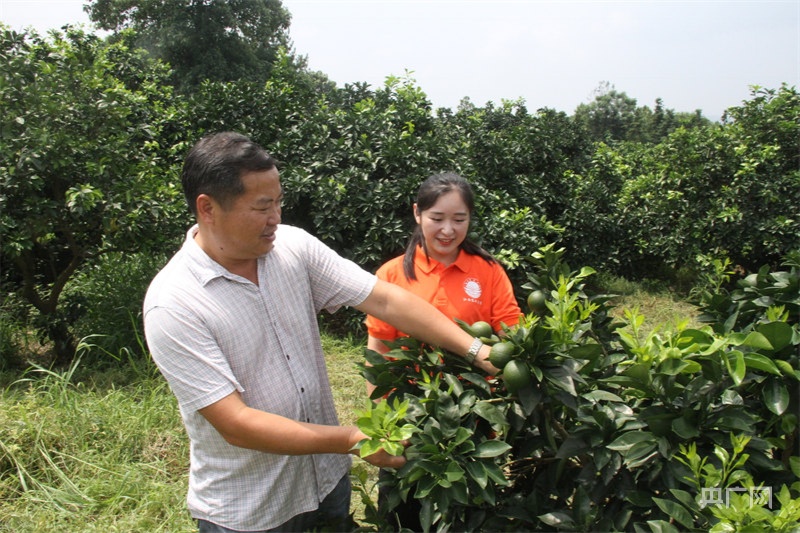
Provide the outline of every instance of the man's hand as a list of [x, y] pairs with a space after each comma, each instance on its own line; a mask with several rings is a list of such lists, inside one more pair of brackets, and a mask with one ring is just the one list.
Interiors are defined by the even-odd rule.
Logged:
[[[392, 455], [381, 448], [376, 452], [361, 458], [365, 461], [375, 466], [382, 468], [399, 468], [406, 464], [406, 459], [404, 455]], [[351, 453], [355, 455], [360, 456], [359, 450], [355, 446], [363, 440], [370, 438], [357, 428], [353, 428], [354, 431], [352, 439], [354, 440]], [[409, 446], [409, 441], [402, 441], [404, 447]]]
[[[365, 461], [375, 466], [382, 468], [400, 468], [405, 465], [407, 461], [404, 455], [396, 456], [388, 454], [385, 450], [382, 449], [377, 452], [363, 458]], [[407, 447], [409, 442], [404, 442]]]

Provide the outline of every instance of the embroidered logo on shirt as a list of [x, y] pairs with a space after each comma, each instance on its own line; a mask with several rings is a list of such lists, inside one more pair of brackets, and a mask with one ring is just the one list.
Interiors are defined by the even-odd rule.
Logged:
[[478, 280], [474, 278], [469, 278], [465, 280], [464, 287], [465, 293], [470, 297], [474, 299], [480, 298], [482, 293], [482, 289], [480, 284]]

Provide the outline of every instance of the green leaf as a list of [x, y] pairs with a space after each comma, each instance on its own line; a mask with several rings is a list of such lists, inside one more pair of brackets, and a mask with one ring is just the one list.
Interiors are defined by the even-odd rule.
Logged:
[[433, 522], [433, 502], [429, 499], [425, 499], [421, 502], [420, 517], [420, 524], [425, 532], [429, 531], [431, 526]]
[[453, 445], [457, 446], [465, 442], [472, 437], [473, 434], [472, 431], [461, 425], [457, 430], [455, 435], [453, 439]]
[[733, 380], [735, 385], [738, 386], [742, 383], [746, 372], [746, 365], [744, 359], [744, 355], [741, 351], [733, 350], [726, 354], [724, 358], [729, 374]]
[[382, 443], [382, 447], [387, 454], [394, 456], [398, 456], [403, 454], [405, 447], [401, 444], [397, 442], [386, 441]]
[[790, 469], [796, 477], [800, 478], [800, 457], [793, 456], [789, 458]]
[[670, 493], [685, 507], [691, 512], [700, 513], [700, 508], [698, 504], [693, 495], [686, 491], [679, 489], [670, 489]]
[[702, 368], [697, 362], [689, 360], [674, 358], [667, 358], [658, 365], [658, 372], [668, 375], [677, 375], [681, 373], [698, 373]]
[[438, 478], [431, 476], [426, 476], [419, 479], [416, 488], [414, 495], [416, 499], [424, 500], [430, 493], [438, 484]]
[[503, 472], [498, 465], [491, 462], [484, 462], [483, 465], [486, 470], [487, 474], [491, 480], [498, 485], [503, 486], [509, 485], [509, 480], [505, 476]]
[[481, 488], [485, 488], [488, 483], [488, 474], [482, 462], [476, 461], [469, 461], [465, 463], [466, 471], [470, 476]]
[[774, 360], [775, 365], [780, 368], [784, 376], [791, 376], [796, 378], [794, 379], [798, 379], [796, 372], [792, 365], [787, 361], [779, 359]]
[[397, 441], [402, 441], [410, 439], [413, 434], [420, 430], [417, 427], [411, 424], [406, 424], [399, 428], [395, 428], [391, 433], [391, 439]]
[[477, 401], [473, 408], [473, 412], [490, 423], [495, 430], [500, 429], [505, 430], [509, 425], [505, 414], [497, 405], [484, 401]]
[[691, 514], [681, 505], [673, 501], [654, 497], [653, 500], [656, 504], [663, 512], [683, 526], [685, 528], [689, 530], [694, 529], [694, 521]]
[[570, 356], [576, 359], [591, 359], [602, 354], [603, 353], [603, 349], [602, 345], [594, 343], [588, 343], [573, 347], [569, 351]]
[[761, 333], [757, 331], [751, 331], [747, 336], [741, 344], [759, 349], [771, 351], [774, 349], [772, 344], [769, 341], [766, 336]]
[[682, 417], [672, 420], [672, 428], [675, 433], [683, 439], [688, 440], [696, 437], [700, 435], [699, 428]]
[[651, 432], [641, 431], [628, 431], [614, 440], [609, 444], [606, 447], [613, 450], [623, 452], [627, 451], [637, 444], [644, 442], [648, 442], [655, 446], [656, 442], [656, 438]]
[[[730, 337], [726, 338], [725, 337], [716, 339], [713, 341], [712, 345], [702, 352], [701, 351], [701, 355], [710, 355], [718, 351], [727, 345], [731, 340], [735, 334], [731, 334]], [[730, 328], [728, 328], [724, 331], [730, 331]]]
[[469, 382], [488, 393], [491, 393], [491, 388], [485, 377], [476, 373], [464, 372], [459, 375]]
[[365, 457], [369, 456], [377, 452], [382, 449], [381, 443], [379, 441], [371, 440], [364, 440], [359, 449], [360, 456]]
[[780, 380], [773, 378], [766, 383], [763, 389], [763, 398], [768, 409], [776, 415], [782, 415], [788, 407], [789, 403], [789, 393], [785, 385]]
[[573, 520], [568, 514], [561, 512], [553, 512], [544, 514], [538, 516], [539, 519], [547, 525], [552, 527], [556, 527], [560, 529], [572, 529], [576, 526]]
[[650, 527], [652, 533], [683, 533], [669, 522], [662, 520], [648, 520], [647, 523]]
[[748, 368], [762, 371], [777, 375], [781, 375], [781, 373], [775, 364], [770, 358], [758, 353], [747, 353], [743, 355], [745, 363]]
[[582, 394], [581, 396], [586, 399], [594, 403], [600, 401], [604, 401], [623, 402], [623, 399], [616, 395], [610, 392], [602, 390], [596, 390], [586, 393]]
[[452, 437], [460, 426], [461, 420], [459, 410], [452, 397], [446, 395], [438, 397], [435, 407], [435, 416], [439, 422], [442, 433], [447, 438]]
[[629, 450], [622, 452], [624, 461], [628, 468], [629, 469], [635, 469], [648, 462], [651, 458], [657, 447], [657, 442], [654, 443], [643, 442], [633, 445]]
[[575, 456], [587, 450], [590, 447], [585, 443], [583, 439], [576, 436], [571, 436], [563, 441], [556, 454], [556, 458], [563, 459]]
[[499, 456], [511, 449], [511, 446], [505, 442], [497, 440], [488, 440], [478, 444], [475, 452], [471, 454], [472, 457], [479, 458], [491, 458]]
[[775, 321], [761, 324], [756, 327], [756, 331], [764, 336], [771, 346], [773, 350], [777, 351], [781, 350], [790, 344], [792, 341], [794, 330], [787, 322]]
[[562, 367], [555, 367], [557, 368], [548, 369], [545, 374], [547, 380], [573, 396], [577, 396], [577, 393], [573, 379], [572, 374], [570, 370]]
[[[713, 341], [713, 337], [704, 331], [695, 329], [685, 329], [679, 333], [679, 336], [677, 342], [679, 346], [690, 346], [695, 348], [689, 351], [701, 351], [698, 345], [710, 345]], [[688, 351], [688, 349], [682, 348]]]
[[462, 480], [464, 477], [465, 472], [458, 463], [454, 461], [450, 461], [444, 473], [444, 477], [451, 482], [456, 482]]

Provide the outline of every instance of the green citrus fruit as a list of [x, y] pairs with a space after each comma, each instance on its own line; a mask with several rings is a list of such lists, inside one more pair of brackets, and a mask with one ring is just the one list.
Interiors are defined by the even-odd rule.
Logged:
[[546, 296], [543, 291], [539, 290], [535, 290], [528, 295], [527, 302], [529, 309], [534, 312], [539, 313], [546, 311]]
[[494, 332], [490, 324], [484, 321], [475, 321], [471, 326], [472, 334], [476, 337], [491, 337], [494, 333]]
[[515, 392], [531, 383], [531, 373], [528, 365], [524, 362], [516, 359], [512, 359], [504, 367], [502, 375], [507, 387], [510, 392]]
[[499, 369], [504, 368], [509, 361], [511, 361], [515, 351], [515, 346], [513, 343], [506, 341], [495, 343], [492, 347], [489, 356], [490, 363]]

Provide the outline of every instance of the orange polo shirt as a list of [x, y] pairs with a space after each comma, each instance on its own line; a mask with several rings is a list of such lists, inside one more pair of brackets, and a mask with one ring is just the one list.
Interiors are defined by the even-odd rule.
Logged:
[[[500, 263], [490, 263], [478, 256], [461, 251], [456, 261], [447, 267], [432, 258], [427, 259], [422, 248], [418, 247], [415, 254], [416, 280], [408, 280], [403, 271], [403, 255], [392, 259], [379, 268], [376, 274], [379, 278], [407, 289], [426, 300], [450, 318], [457, 318], [471, 324], [480, 320], [488, 322], [496, 332], [501, 330], [501, 322], [511, 327], [519, 323], [521, 312], [514, 295], [512, 284]], [[393, 340], [401, 336], [407, 336], [390, 325], [368, 314], [365, 322], [370, 336], [383, 340]]]

